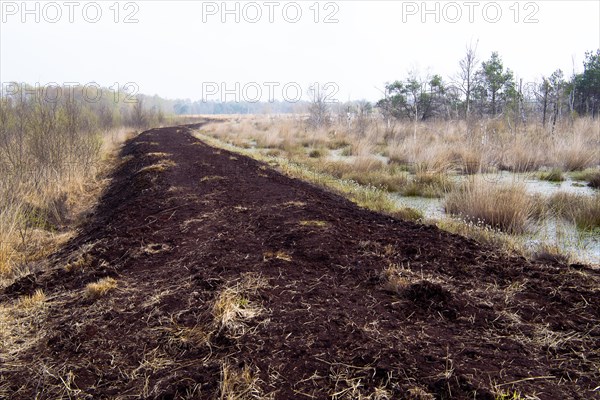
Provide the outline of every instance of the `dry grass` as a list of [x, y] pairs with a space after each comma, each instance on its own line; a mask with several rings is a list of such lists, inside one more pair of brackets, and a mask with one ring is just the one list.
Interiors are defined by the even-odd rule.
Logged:
[[[47, 340], [47, 332], [45, 329], [45, 324], [50, 304], [49, 300], [42, 290], [37, 290], [31, 295], [22, 297], [12, 302], [6, 302], [0, 305], [0, 356], [3, 360], [0, 364], [0, 377], [2, 376], [4, 371], [10, 370], [14, 368], [18, 365], [25, 368], [25, 361], [20, 360], [20, 355], [29, 351], [45, 339]], [[0, 378], [0, 397], [4, 398], [8, 398], [12, 392], [3, 392], [2, 378]], [[29, 362], [26, 367], [30, 369], [33, 365]]]
[[13, 203], [1, 208], [0, 209], [0, 275], [6, 275], [13, 270], [13, 261], [15, 257], [18, 233], [21, 225], [20, 214], [20, 206]]
[[226, 177], [222, 176], [218, 176], [214, 175], [216, 176], [206, 176], [200, 179], [202, 180], [199, 181], [203, 182], [218, 181], [222, 181], [227, 179]]
[[260, 315], [263, 311], [261, 307], [251, 302], [249, 297], [256, 294], [258, 290], [267, 286], [267, 282], [260, 276], [253, 274], [247, 274], [234, 284], [223, 288], [217, 297], [213, 305], [212, 311], [216, 333], [226, 333], [231, 337], [238, 337], [244, 334], [248, 328], [247, 322]]
[[110, 277], [106, 277], [101, 279], [96, 282], [90, 283], [86, 285], [84, 292], [85, 297], [89, 299], [96, 299], [104, 296], [108, 293], [116, 289], [118, 285], [116, 280]]
[[410, 178], [406, 185], [400, 191], [401, 194], [405, 196], [417, 196], [429, 198], [438, 198], [442, 197], [456, 186], [449, 178], [447, 174], [440, 173], [421, 172]]
[[542, 180], [544, 180], [552, 182], [561, 182], [565, 180], [564, 174], [563, 173], [561, 169], [557, 168], [552, 168], [551, 170], [543, 172], [540, 173], [539, 178]]
[[64, 269], [68, 272], [78, 271], [90, 266], [92, 264], [93, 260], [92, 256], [86, 253], [80, 255], [72, 261], [65, 265]]
[[258, 387], [259, 381], [255, 374], [252, 371], [250, 367], [246, 366], [240, 369], [227, 362], [222, 363], [221, 371], [219, 397], [220, 400], [242, 400], [261, 399], [265, 398]]
[[147, 153], [147, 156], [151, 157], [162, 158], [168, 158], [172, 156], [172, 154], [163, 152], [150, 152], [152, 153]]
[[337, 178], [344, 180], [351, 180], [359, 184], [367, 186], [368, 185], [378, 187], [389, 192], [399, 192], [409, 183], [408, 174], [391, 165], [385, 165], [381, 160], [371, 157], [367, 157], [363, 156], [354, 158], [347, 161], [305, 162], [303, 164], [307, 165], [312, 169], [329, 174]]
[[594, 230], [600, 228], [600, 192], [592, 196], [579, 195], [563, 192], [557, 192], [548, 199], [548, 208], [558, 216], [574, 222], [577, 227], [582, 230]]
[[569, 175], [573, 180], [580, 181], [585, 181], [589, 182], [595, 179], [600, 179], [600, 168], [588, 168], [581, 171], [573, 171], [569, 173]]
[[445, 200], [445, 207], [447, 213], [459, 216], [473, 223], [481, 223], [508, 233], [521, 233], [526, 231], [528, 223], [533, 214], [534, 204], [531, 197], [527, 193], [523, 184], [518, 183], [506, 184], [496, 184], [477, 178], [466, 182], [458, 189], [449, 193]]
[[556, 162], [567, 171], [578, 171], [597, 166], [600, 158], [599, 144], [595, 142], [595, 146], [587, 139], [584, 132], [578, 132], [571, 135], [566, 135], [559, 140], [554, 150]]
[[169, 333], [168, 345], [167, 348], [171, 351], [177, 351], [181, 349], [199, 348], [205, 346], [210, 346], [211, 334], [213, 333], [201, 326], [186, 327], [173, 323], [171, 327], [162, 328]]
[[37, 289], [32, 295], [28, 296], [23, 296], [18, 300], [17, 307], [24, 309], [30, 310], [38, 307], [43, 306], [46, 301], [46, 296], [41, 289]]
[[477, 223], [467, 220], [463, 220], [446, 218], [435, 222], [435, 225], [439, 228], [446, 231], [473, 239], [480, 243], [486, 244], [500, 249], [506, 253], [511, 254], [517, 254], [521, 255], [527, 252], [521, 241], [508, 233], [500, 231], [482, 223]]
[[148, 172], [157, 173], [164, 172], [168, 169], [176, 166], [177, 165], [174, 161], [166, 159], [163, 159], [156, 163], [142, 168], [139, 172], [141, 173], [144, 172]]
[[302, 220], [298, 223], [302, 226], [315, 227], [327, 227], [328, 225], [329, 224], [325, 221], [317, 220]]
[[317, 148], [310, 151], [309, 150], [308, 156], [311, 158], [321, 158], [326, 156], [329, 152], [327, 149]]
[[500, 166], [513, 171], [535, 171], [542, 167], [555, 168], [571, 171], [596, 166], [600, 157], [600, 128], [589, 118], [578, 118], [572, 125], [568, 122], [558, 124], [554, 134], [532, 123], [515, 134], [505, 122], [500, 120], [481, 120], [467, 131], [464, 121], [437, 121], [418, 124], [417, 136], [413, 135], [414, 123], [399, 122], [392, 131], [386, 129], [382, 120], [372, 119], [363, 134], [357, 134], [350, 126], [337, 124], [326, 130], [307, 130], [302, 118], [284, 118], [248, 116], [231, 118], [224, 123], [213, 124], [204, 128], [210, 135], [242, 148], [258, 148], [277, 149], [291, 159], [309, 157], [303, 147], [311, 148], [308, 153], [317, 158], [324, 158], [327, 153], [325, 149], [344, 149], [343, 155], [367, 159], [379, 153], [387, 155], [392, 163], [410, 166], [414, 171], [445, 172], [453, 171], [470, 174], [489, 170]]
[[537, 261], [542, 262], [547, 262], [564, 264], [568, 264], [571, 260], [571, 256], [565, 253], [562, 249], [555, 245], [549, 244], [544, 243], [539, 245], [532, 253], [532, 258]]
[[[386, 191], [408, 196], [448, 198], [448, 209], [461, 215], [461, 219], [436, 222], [440, 227], [523, 254], [530, 254], [517, 238], [506, 234], [519, 234], [527, 230], [530, 221], [542, 220], [550, 215], [546, 200], [526, 196], [521, 185], [485, 185], [487, 189], [456, 184], [463, 179], [458, 176], [505, 170], [517, 172], [531, 172], [535, 176], [557, 181], [565, 177], [567, 170], [570, 177], [591, 182], [600, 179], [598, 169], [600, 157], [600, 126], [587, 117], [558, 123], [553, 132], [534, 123], [519, 127], [517, 132], [502, 119], [473, 121], [468, 130], [464, 121], [430, 121], [417, 124], [415, 135], [413, 123], [398, 122], [390, 130], [377, 116], [371, 119], [366, 129], [358, 133], [350, 124], [335, 124], [327, 129], [312, 130], [306, 128], [301, 116], [280, 117], [264, 116], [236, 116], [204, 127], [199, 137], [215, 146], [226, 148], [268, 162], [285, 174], [326, 187], [345, 196], [360, 206], [406, 219], [424, 220], [421, 213], [411, 209], [400, 209], [394, 198], [387, 196]], [[586, 207], [586, 219], [593, 219], [593, 208]], [[271, 147], [267, 149], [260, 148], [267, 141]], [[226, 147], [225, 142], [239, 147]], [[328, 153], [324, 149], [339, 149]]]
[[263, 257], [264, 261], [272, 259], [282, 260], [288, 262], [292, 261], [292, 257], [287, 253], [283, 251], [279, 250], [280, 251], [268, 251], [264, 252]]
[[383, 282], [383, 288], [388, 291], [394, 293], [400, 293], [408, 287], [412, 281], [410, 278], [411, 274], [409, 270], [402, 268], [395, 264], [391, 264], [386, 268], [382, 272], [381, 278]]
[[[129, 129], [119, 128], [91, 137], [85, 146], [89, 146], [84, 154], [72, 161], [64, 160], [64, 165], [57, 169], [38, 164], [32, 159], [25, 160], [30, 163], [25, 168], [26, 173], [14, 177], [9, 173], [0, 180], [0, 286], [5, 286], [18, 277], [27, 264], [45, 257], [52, 252], [73, 234], [73, 229], [94, 205], [108, 181], [103, 178], [108, 170], [118, 163], [116, 154], [121, 144], [133, 135]], [[5, 167], [3, 155], [0, 151], [0, 168]]]

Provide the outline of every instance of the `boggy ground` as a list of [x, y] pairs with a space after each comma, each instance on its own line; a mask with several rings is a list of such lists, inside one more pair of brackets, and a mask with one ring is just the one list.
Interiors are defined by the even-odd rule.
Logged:
[[[127, 143], [111, 183], [90, 221], [64, 249], [52, 257], [41, 271], [19, 280], [1, 292], [0, 302], [14, 323], [6, 325], [0, 355], [0, 396], [15, 399], [87, 398], [91, 399], [260, 398], [291, 399], [484, 399], [507, 398], [583, 399], [600, 398], [600, 273], [586, 266], [536, 262], [503, 255], [497, 251], [433, 227], [406, 222], [359, 208], [344, 198], [298, 180], [287, 178], [260, 162], [205, 145], [190, 134], [194, 125], [148, 130]], [[46, 297], [34, 301], [42, 289]]]

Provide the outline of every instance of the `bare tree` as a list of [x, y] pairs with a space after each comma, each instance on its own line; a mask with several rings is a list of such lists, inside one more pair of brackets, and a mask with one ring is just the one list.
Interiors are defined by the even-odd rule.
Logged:
[[548, 105], [548, 100], [551, 87], [549, 82], [546, 77], [542, 77], [542, 82], [539, 86], [539, 91], [535, 94], [541, 104], [542, 110], [542, 127], [545, 128], [546, 124], [547, 113]]
[[364, 136], [367, 130], [370, 121], [373, 108], [371, 103], [365, 100], [361, 100], [356, 102], [355, 107], [355, 120], [356, 118], [355, 129], [359, 135]]
[[132, 110], [131, 119], [132, 125], [137, 128], [144, 128], [147, 123], [147, 117], [146, 113], [144, 109], [144, 102], [142, 98], [137, 98]]
[[308, 109], [309, 116], [308, 119], [308, 124], [312, 129], [316, 129], [329, 126], [331, 122], [330, 108], [327, 102], [327, 96], [324, 89], [319, 86], [312, 86], [309, 88], [310, 102]]
[[465, 119], [468, 121], [471, 107], [471, 99], [475, 84], [477, 67], [479, 63], [477, 56], [477, 52], [478, 40], [473, 47], [472, 43], [466, 46], [465, 56], [459, 62], [460, 70], [457, 78], [458, 87], [465, 96]]

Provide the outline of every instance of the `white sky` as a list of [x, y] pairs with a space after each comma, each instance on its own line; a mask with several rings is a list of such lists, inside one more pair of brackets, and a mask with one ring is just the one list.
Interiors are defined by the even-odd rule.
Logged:
[[[62, 2], [28, 1], [27, 5], [34, 14], [25, 14], [21, 1], [0, 1], [0, 82], [15, 81], [33, 83], [97, 82], [104, 86], [134, 82], [142, 93], [170, 98], [200, 99], [207, 84], [225, 82], [229, 89], [255, 82], [262, 88], [265, 101], [269, 90], [263, 82], [277, 82], [274, 92], [276, 98], [283, 98], [282, 85], [295, 82], [306, 92], [310, 82], [333, 82], [339, 87], [338, 100], [359, 99], [377, 100], [386, 81], [405, 78], [411, 69], [440, 74], [446, 79], [456, 73], [467, 42], [479, 40], [478, 54], [481, 60], [488, 59], [492, 51], [498, 51], [505, 64], [527, 82], [560, 68], [569, 76], [575, 60], [575, 69], [581, 71], [585, 51], [600, 49], [600, 1], [426, 1], [321, 1], [315, 6], [315, 1], [272, 1], [273, 5], [258, 0], [250, 6], [246, 2], [227, 1], [228, 8], [239, 7], [239, 24], [231, 14], [222, 22], [223, 2], [136, 0], [119, 2], [119, 23], [115, 23], [114, 1], [97, 1], [102, 14], [98, 23], [87, 22], [83, 17], [94, 19], [96, 3], [78, 0], [76, 7]], [[297, 4], [303, 13], [298, 23], [285, 21], [294, 17]], [[258, 9], [263, 13], [258, 23], [246, 22], [244, 16], [254, 18]], [[136, 23], [122, 23], [125, 16], [135, 10]], [[338, 23], [323, 23], [323, 18], [333, 11]], [[63, 12], [57, 24], [47, 22], [57, 17], [56, 10]], [[444, 20], [457, 18], [457, 10], [463, 15], [455, 24]], [[319, 8], [319, 23], [314, 22], [314, 8]], [[74, 23], [69, 22], [69, 7], [73, 7]], [[492, 24], [497, 9], [502, 10], [497, 22]], [[530, 13], [537, 22], [524, 23]], [[224, 93], [220, 90], [211, 99], [223, 97]], [[273, 10], [273, 23], [269, 22], [269, 10]], [[434, 11], [423, 16], [424, 7]], [[211, 16], [203, 11], [217, 11]], [[245, 96], [255, 97], [253, 90]]]

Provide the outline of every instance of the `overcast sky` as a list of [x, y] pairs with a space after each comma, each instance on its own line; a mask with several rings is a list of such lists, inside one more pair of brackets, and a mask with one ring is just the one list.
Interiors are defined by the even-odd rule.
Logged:
[[466, 44], [477, 41], [480, 60], [488, 59], [492, 51], [498, 51], [506, 66], [527, 82], [560, 68], [569, 76], [574, 68], [581, 72], [584, 52], [600, 48], [600, 1], [426, 1], [284, 1], [226, 1], [128, 1], [27, 2], [26, 10], [20, 1], [0, 1], [0, 80], [36, 83], [96, 82], [104, 86], [134, 82], [142, 93], [172, 98], [246, 99], [255, 97], [259, 89], [265, 101], [271, 92], [277, 99], [296, 98], [297, 87], [306, 92], [311, 82], [330, 83], [326, 91], [338, 100], [359, 99], [378, 100], [385, 82], [405, 78], [410, 70], [418, 70], [422, 75], [437, 73], [448, 79], [457, 72], [459, 59], [463, 56]]

